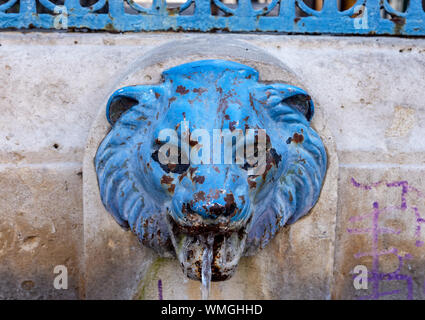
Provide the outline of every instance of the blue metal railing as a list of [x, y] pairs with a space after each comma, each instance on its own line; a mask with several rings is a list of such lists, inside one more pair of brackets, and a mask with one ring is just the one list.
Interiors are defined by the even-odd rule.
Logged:
[[321, 10], [314, 10], [301, 0], [271, 0], [262, 6], [253, 6], [250, 0], [239, 0], [236, 5], [231, 6], [218, 0], [188, 0], [179, 6], [170, 7], [165, 0], [153, 0], [151, 7], [146, 7], [132, 0], [99, 0], [91, 5], [81, 5], [80, 0], [67, 0], [63, 2], [46, 0], [0, 0], [0, 29], [25, 29], [29, 28], [77, 30], [82, 29], [117, 32], [134, 31], [204, 31], [257, 32], [271, 32], [313, 34], [398, 35], [425, 36], [425, 15], [421, 0], [410, 0], [405, 12], [396, 11], [386, 0], [358, 0], [350, 9], [342, 11], [337, 7], [337, 0], [325, 0]]

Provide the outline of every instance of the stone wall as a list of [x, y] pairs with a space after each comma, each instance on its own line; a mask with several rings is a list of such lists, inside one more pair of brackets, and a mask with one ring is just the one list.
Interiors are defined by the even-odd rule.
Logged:
[[[158, 279], [163, 283], [163, 298], [199, 298], [199, 284], [193, 281], [184, 281], [175, 261], [159, 258], [148, 249], [140, 248], [134, 236], [121, 230], [107, 214], [94, 214], [96, 189], [92, 186], [91, 155], [106, 127], [102, 119], [106, 100], [115, 89], [128, 84], [156, 83], [161, 70], [180, 61], [210, 56], [226, 57], [226, 49], [219, 51], [220, 43], [233, 43], [239, 49], [227, 53], [233, 60], [250, 61], [259, 68], [263, 79], [280, 80], [287, 75], [289, 83], [299, 82], [315, 99], [318, 118], [312, 123], [324, 139], [333, 166], [325, 179], [329, 185], [311, 215], [282, 230], [269, 247], [256, 258], [244, 258], [232, 283], [213, 283], [212, 298], [281, 298], [355, 299], [370, 295], [377, 299], [384, 290], [388, 299], [425, 298], [425, 183], [423, 176], [425, 165], [425, 119], [423, 82], [425, 78], [425, 40], [418, 39], [261, 35], [209, 35], [176, 33], [132, 34], [28, 33], [2, 32], [0, 36], [0, 104], [2, 113], [0, 127], [0, 298], [50, 299], [103, 298], [158, 298]], [[354, 290], [351, 271], [359, 264], [366, 265], [370, 272], [394, 273], [384, 279], [377, 274], [367, 290]], [[64, 290], [53, 289], [55, 265], [67, 265], [69, 274], [69, 288]], [[186, 46], [188, 53], [175, 54]], [[105, 274], [115, 275], [107, 280]]]

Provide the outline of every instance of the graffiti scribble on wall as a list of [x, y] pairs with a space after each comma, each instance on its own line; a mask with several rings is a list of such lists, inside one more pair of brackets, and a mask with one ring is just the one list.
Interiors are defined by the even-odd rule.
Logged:
[[[414, 256], [400, 248], [403, 244], [399, 244], [399, 247], [392, 246], [384, 250], [380, 246], [381, 235], [392, 234], [396, 236], [402, 236], [402, 230], [395, 228], [382, 226], [380, 219], [386, 215], [391, 213], [395, 213], [412, 216], [415, 222], [415, 246], [420, 247], [424, 246], [425, 235], [422, 231], [425, 226], [425, 215], [421, 215], [420, 210], [416, 205], [411, 205], [408, 200], [408, 194], [419, 199], [425, 199], [425, 194], [416, 188], [410, 185], [408, 181], [389, 181], [391, 182], [380, 181], [369, 184], [363, 184], [351, 177], [351, 183], [353, 187], [365, 191], [370, 191], [377, 188], [385, 188], [390, 189], [397, 188], [399, 191], [399, 198], [395, 199], [395, 203], [390, 205], [374, 201], [372, 204], [370, 212], [350, 217], [348, 222], [354, 226], [346, 231], [351, 235], [366, 235], [370, 238], [371, 247], [363, 251], [357, 252], [354, 258], [370, 257], [372, 260], [372, 267], [368, 274], [368, 281], [371, 285], [371, 293], [368, 295], [360, 296], [359, 299], [378, 299], [382, 297], [406, 293], [405, 299], [414, 299], [413, 280], [411, 276], [402, 272], [403, 268], [406, 264], [406, 261], [411, 260]], [[390, 272], [383, 272], [380, 257], [393, 254], [398, 260], [398, 265], [396, 269]], [[386, 282], [393, 282], [398, 280], [400, 284], [400, 289], [390, 290], [382, 290], [382, 284]], [[355, 226], [360, 223], [369, 225], [368, 226], [357, 228]]]

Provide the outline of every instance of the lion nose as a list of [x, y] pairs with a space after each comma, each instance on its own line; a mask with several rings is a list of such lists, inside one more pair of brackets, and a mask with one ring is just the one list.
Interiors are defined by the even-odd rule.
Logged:
[[[191, 184], [191, 188], [185, 190], [186, 194], [183, 201], [185, 204], [186, 213], [198, 215], [205, 219], [214, 220], [223, 217], [230, 219], [230, 221], [238, 221], [243, 220], [247, 212], [249, 205], [249, 188], [245, 179], [239, 177], [237, 173], [230, 170], [226, 173], [226, 170], [222, 168], [223, 172], [220, 171], [221, 175], [215, 171], [211, 172], [206, 168], [199, 168], [193, 176], [191, 180], [196, 182]], [[199, 183], [200, 179], [196, 177], [202, 177], [202, 183]]]
[[232, 193], [228, 193], [226, 197], [225, 204], [220, 203], [220, 201], [209, 203], [195, 201], [191, 201], [187, 204], [189, 209], [191, 212], [199, 214], [205, 218], [211, 218], [215, 219], [221, 216], [228, 217], [232, 218], [238, 211], [239, 209], [236, 202], [234, 201], [234, 197]]

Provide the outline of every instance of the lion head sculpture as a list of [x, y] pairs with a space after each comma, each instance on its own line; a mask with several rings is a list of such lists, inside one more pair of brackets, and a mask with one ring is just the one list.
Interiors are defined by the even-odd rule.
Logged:
[[[163, 82], [158, 85], [136, 85], [117, 90], [107, 102], [106, 115], [112, 127], [100, 145], [95, 158], [95, 165], [102, 202], [119, 224], [135, 233], [142, 244], [150, 247], [165, 256], [176, 255], [187, 277], [200, 280], [206, 269], [206, 260], [213, 281], [224, 280], [232, 276], [242, 255], [250, 255], [266, 245], [285, 224], [294, 222], [308, 213], [318, 199], [326, 171], [327, 159], [324, 146], [319, 136], [310, 126], [314, 111], [313, 102], [307, 93], [301, 89], [287, 84], [264, 84], [258, 82], [258, 72], [253, 68], [234, 62], [219, 60], [204, 60], [181, 65], [163, 72]], [[249, 148], [253, 153], [254, 161], [246, 159]], [[223, 132], [230, 136], [226, 143]], [[174, 161], [160, 161], [174, 157]]]

